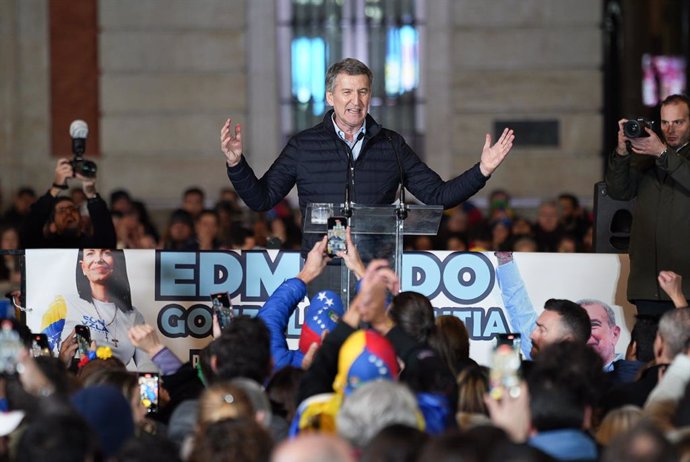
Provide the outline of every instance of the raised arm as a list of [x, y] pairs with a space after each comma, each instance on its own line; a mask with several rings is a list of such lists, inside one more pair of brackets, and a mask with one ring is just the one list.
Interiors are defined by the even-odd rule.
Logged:
[[688, 307], [688, 302], [682, 290], [682, 276], [672, 271], [660, 271], [658, 277], [658, 281], [661, 288], [670, 298], [676, 308], [684, 308]]
[[307, 295], [307, 285], [321, 273], [330, 259], [323, 254], [326, 244], [325, 236], [321, 241], [317, 242], [309, 253], [302, 269], [297, 276], [282, 283], [266, 301], [257, 316], [265, 322], [270, 334], [270, 347], [274, 365], [274, 371], [289, 365], [301, 368], [304, 355], [300, 350], [290, 350], [285, 336], [289, 320], [299, 303]]
[[497, 142], [492, 145], [490, 134], [486, 135], [479, 162], [461, 174], [447, 181], [443, 181], [440, 176], [419, 159], [412, 149], [399, 138], [393, 137], [394, 145], [401, 155], [405, 178], [405, 187], [418, 199], [427, 205], [441, 205], [447, 208], [455, 206], [471, 197], [484, 187], [489, 177], [502, 163], [512, 148], [515, 136], [512, 130], [505, 129]]
[[226, 158], [227, 165], [230, 167], [236, 166], [241, 160], [243, 148], [242, 144], [241, 127], [239, 123], [234, 126], [234, 131], [232, 127], [232, 121], [229, 117], [222, 127], [220, 136], [221, 144], [221, 148]]
[[496, 143], [491, 146], [491, 135], [487, 133], [485, 137], [485, 142], [480, 159], [480, 169], [483, 175], [487, 177], [491, 175], [500, 165], [511, 150], [515, 136], [512, 129], [505, 128]]
[[536, 324], [537, 316], [526, 289], [518, 269], [513, 259], [512, 252], [496, 252], [495, 254], [498, 260], [498, 266], [496, 270], [497, 280], [501, 290], [501, 295], [505, 308], [508, 313], [509, 321], [512, 329], [516, 330], [521, 336], [521, 347], [523, 355], [527, 359], [531, 358], [530, 352], [532, 345], [530, 336]]

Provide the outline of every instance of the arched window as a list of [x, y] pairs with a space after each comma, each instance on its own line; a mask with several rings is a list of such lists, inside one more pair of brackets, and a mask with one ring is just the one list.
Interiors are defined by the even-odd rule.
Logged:
[[277, 0], [278, 24], [278, 53], [281, 76], [280, 88], [281, 108], [281, 122], [283, 134], [288, 137], [319, 122], [328, 108], [325, 99], [325, 73], [329, 65], [346, 57], [353, 57], [367, 63], [374, 75], [370, 113], [379, 123], [402, 134], [419, 155], [423, 155], [423, 123], [424, 97], [420, 80], [420, 53], [424, 33], [423, 0]]

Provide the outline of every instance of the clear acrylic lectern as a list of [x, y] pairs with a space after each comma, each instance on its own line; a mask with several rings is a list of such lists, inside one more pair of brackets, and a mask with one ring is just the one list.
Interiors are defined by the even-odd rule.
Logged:
[[[401, 214], [399, 205], [367, 206], [352, 204], [349, 225], [352, 238], [365, 264], [376, 258], [387, 259], [400, 278], [402, 267], [403, 235], [437, 235], [443, 211], [443, 206], [405, 205], [406, 214]], [[311, 203], [306, 206], [304, 221], [303, 232], [325, 235], [327, 231], [327, 219], [332, 216], [344, 216], [344, 204], [320, 203]], [[349, 307], [351, 287], [354, 280], [346, 266], [342, 263], [340, 291], [344, 306]]]

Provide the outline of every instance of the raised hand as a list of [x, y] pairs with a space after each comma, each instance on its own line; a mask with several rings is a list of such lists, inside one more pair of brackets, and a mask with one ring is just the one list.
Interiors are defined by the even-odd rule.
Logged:
[[90, 199], [96, 197], [96, 190], [95, 185], [96, 179], [95, 177], [89, 178], [83, 176], [78, 174], [77, 177], [82, 180], [82, 189], [86, 197]]
[[505, 128], [501, 136], [493, 146], [491, 144], [491, 135], [487, 133], [480, 160], [480, 170], [484, 176], [490, 176], [503, 161], [511, 149], [515, 138], [514, 133], [512, 129]]
[[360, 279], [364, 276], [366, 269], [362, 261], [357, 248], [354, 244], [351, 235], [350, 227], [348, 226], [346, 230], [346, 241], [347, 251], [341, 251], [336, 254], [342, 258], [348, 269], [353, 272], [358, 279]]
[[619, 129], [617, 135], [617, 142], [616, 153], [620, 156], [625, 156], [629, 154], [627, 144], [627, 139], [624, 133], [624, 124], [629, 120], [624, 118], [618, 121], [618, 125]]
[[325, 235], [320, 241], [316, 242], [307, 255], [305, 263], [301, 271], [296, 277], [302, 280], [306, 284], [308, 284], [321, 274], [321, 273], [327, 264], [331, 259], [327, 256], [325, 254], [327, 243], [327, 238]]
[[630, 139], [631, 148], [632, 152], [643, 155], [647, 155], [655, 157], [659, 157], [667, 148], [666, 144], [660, 139], [654, 131], [646, 127], [645, 130], [649, 136]]
[[672, 271], [660, 271], [658, 277], [658, 282], [660, 286], [673, 302], [676, 308], [688, 307], [688, 304], [682, 289], [682, 276]]
[[73, 329], [70, 334], [62, 341], [60, 345], [58, 358], [68, 367], [74, 356], [77, 350], [78, 346], [75, 336], [75, 332]]
[[66, 158], [60, 158], [57, 162], [55, 171], [54, 184], [61, 185], [65, 185], [68, 178], [73, 177], [73, 170], [69, 160]]
[[139, 348], [145, 352], [151, 357], [155, 356], [159, 352], [165, 347], [160, 341], [155, 330], [151, 325], [145, 324], [138, 324], [140, 325], [135, 325], [128, 330], [128, 336], [133, 346]]
[[240, 162], [242, 154], [242, 143], [241, 128], [240, 124], [236, 124], [233, 131], [230, 117], [228, 118], [222, 128], [220, 138], [221, 144], [221, 148], [226, 157], [228, 166], [232, 167], [236, 165]]
[[385, 335], [392, 326], [392, 321], [388, 318], [385, 301], [386, 295], [386, 290], [390, 291], [395, 296], [399, 291], [399, 282], [397, 277], [393, 270], [389, 267], [387, 260], [372, 260], [367, 268], [360, 287], [360, 291], [354, 301], [353, 304], [359, 312], [362, 321], [370, 323], [374, 329]]
[[526, 441], [530, 431], [531, 414], [529, 404], [529, 396], [528, 389], [524, 381], [520, 386], [520, 392], [517, 396], [513, 397], [507, 394], [502, 400], [496, 400], [488, 394], [484, 394], [484, 401], [489, 412], [489, 414], [494, 425], [505, 430], [512, 440], [517, 443], [522, 443]]

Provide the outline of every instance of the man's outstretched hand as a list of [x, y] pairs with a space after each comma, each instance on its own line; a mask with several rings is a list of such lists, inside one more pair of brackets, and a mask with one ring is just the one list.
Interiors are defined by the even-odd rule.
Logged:
[[491, 142], [491, 135], [487, 133], [480, 160], [480, 169], [483, 175], [487, 177], [493, 173], [503, 161], [512, 148], [515, 137], [512, 129], [505, 128], [502, 134], [496, 143], [492, 147]]

